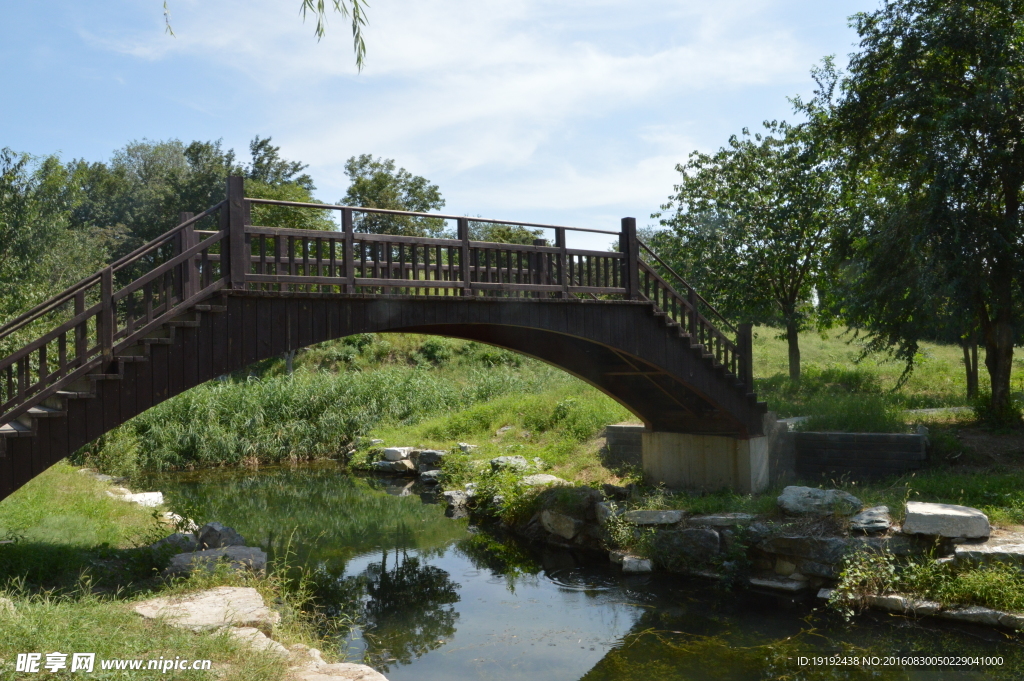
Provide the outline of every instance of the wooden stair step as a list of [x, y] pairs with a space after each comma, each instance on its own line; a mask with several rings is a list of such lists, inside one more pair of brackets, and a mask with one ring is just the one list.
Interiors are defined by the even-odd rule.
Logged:
[[45, 406], [36, 406], [29, 409], [27, 413], [30, 416], [34, 418], [50, 418], [64, 416], [65, 414], [64, 410]]
[[89, 379], [94, 381], [101, 380], [122, 380], [123, 378], [122, 374], [118, 373], [97, 373], [93, 374], [89, 374], [87, 375]]
[[198, 304], [194, 306], [194, 310], [201, 312], [224, 312], [228, 309], [226, 305]]
[[201, 326], [201, 322], [193, 320], [173, 320], [168, 322], [168, 326], [180, 328], [197, 328]]
[[86, 399], [95, 398], [95, 392], [77, 391], [69, 391], [63, 390], [55, 392], [54, 396], [69, 399]]
[[32, 428], [17, 421], [13, 421], [7, 424], [0, 425], [0, 437], [27, 437], [33, 435]]
[[160, 344], [169, 345], [174, 341], [170, 338], [164, 337], [146, 337], [141, 339], [141, 342], [152, 345], [153, 344]]

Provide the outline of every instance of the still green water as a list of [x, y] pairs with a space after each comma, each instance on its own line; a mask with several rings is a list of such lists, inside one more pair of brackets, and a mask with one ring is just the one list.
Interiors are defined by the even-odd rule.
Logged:
[[[598, 556], [529, 545], [477, 531], [464, 520], [451, 520], [417, 485], [355, 476], [332, 464], [258, 470], [223, 470], [163, 475], [146, 480], [149, 489], [162, 489], [172, 509], [201, 521], [217, 520], [238, 529], [249, 542], [279, 556], [290, 544], [293, 562], [314, 570], [327, 611], [354, 623], [335, 643], [350, 659], [376, 667], [392, 681], [634, 681], [823, 679], [947, 680], [1024, 678], [1024, 646], [1019, 638], [985, 628], [867, 613], [846, 624], [810, 596], [795, 598], [749, 591], [729, 592], [711, 582], [672, 575], [623, 575]], [[891, 656], [1000, 657], [1003, 664], [911, 666]], [[867, 664], [814, 664], [814, 657], [879, 658]]]

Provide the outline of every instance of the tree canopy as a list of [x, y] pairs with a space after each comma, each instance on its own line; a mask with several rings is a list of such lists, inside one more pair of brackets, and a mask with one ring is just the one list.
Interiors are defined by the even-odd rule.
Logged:
[[809, 127], [772, 122], [765, 124], [766, 134], [752, 134], [746, 129], [713, 155], [693, 151], [687, 163], [676, 166], [683, 178], [660, 213], [655, 214], [670, 231], [653, 234], [652, 240], [657, 253], [694, 285], [725, 315], [738, 320], [782, 325], [789, 343], [789, 369], [791, 378], [798, 381], [800, 373], [798, 334], [808, 323], [813, 291], [827, 285], [823, 273], [823, 258], [832, 226], [842, 219], [843, 211], [834, 163], [811, 134]]
[[[397, 167], [393, 159], [376, 158], [368, 154], [350, 157], [344, 166], [351, 183], [341, 203], [345, 205], [425, 213], [438, 210], [446, 205], [437, 185], [432, 184], [424, 177], [414, 175], [405, 169]], [[445, 221], [432, 218], [366, 213], [357, 214], [355, 231], [410, 236], [440, 236], [446, 228]]]
[[850, 276], [859, 278], [861, 303], [874, 301], [874, 313], [860, 315], [871, 330], [902, 346], [904, 357], [913, 352], [922, 324], [913, 324], [925, 281], [913, 281], [921, 272], [938, 274], [954, 302], [965, 307], [981, 329], [992, 388], [992, 406], [996, 412], [1011, 413], [1010, 372], [1020, 304], [1021, 190], [1024, 179], [1024, 21], [1024, 0], [888, 0], [879, 10], [854, 16], [861, 49], [852, 57], [839, 100], [831, 113], [836, 135], [851, 156], [851, 173], [880, 200], [850, 240]]

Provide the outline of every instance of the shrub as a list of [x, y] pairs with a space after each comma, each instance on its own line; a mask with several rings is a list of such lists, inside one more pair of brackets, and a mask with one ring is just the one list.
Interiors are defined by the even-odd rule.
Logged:
[[808, 419], [797, 426], [797, 430], [814, 431], [866, 432], [891, 433], [906, 432], [907, 426], [899, 409], [889, 400], [881, 395], [835, 395], [815, 397], [807, 401]]

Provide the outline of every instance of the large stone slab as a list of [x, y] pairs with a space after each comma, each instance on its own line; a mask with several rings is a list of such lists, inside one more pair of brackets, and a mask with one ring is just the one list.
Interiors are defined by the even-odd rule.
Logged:
[[954, 558], [957, 563], [976, 563], [999, 562], [1020, 565], [1024, 565], [1024, 534], [999, 530], [993, 530], [987, 540], [971, 540], [961, 544], [957, 544], [954, 549]]
[[216, 629], [229, 626], [252, 627], [266, 633], [280, 621], [280, 614], [267, 607], [256, 589], [249, 587], [217, 587], [212, 589], [186, 595], [160, 597], [140, 602], [133, 607], [136, 612], [149, 619], [160, 619], [176, 627], [197, 630]]
[[263, 572], [266, 568], [267, 556], [265, 552], [255, 547], [233, 546], [178, 554], [171, 557], [170, 565], [164, 571], [165, 575], [187, 574], [193, 571], [202, 569], [214, 572], [218, 564], [225, 563], [233, 570], [242, 570], [247, 569], [256, 572]]
[[225, 630], [226, 634], [245, 643], [255, 650], [265, 651], [278, 656], [288, 658], [291, 654], [282, 644], [268, 637], [261, 631], [254, 627], [232, 627]]
[[959, 505], [917, 502], [907, 502], [906, 516], [901, 530], [907, 534], [919, 534], [955, 538], [980, 538], [990, 536], [991, 528], [987, 516], [978, 509]]
[[178, 553], [195, 551], [198, 547], [198, 539], [194, 533], [184, 533], [178, 532], [159, 540], [150, 545], [151, 549]]
[[391, 447], [383, 450], [383, 455], [386, 460], [392, 462], [407, 460], [414, 448], [410, 447]]
[[684, 516], [684, 512], [676, 510], [667, 510], [663, 511], [651, 510], [636, 510], [626, 512], [623, 516], [624, 520], [632, 524], [645, 526], [660, 525], [672, 525], [681, 521]]
[[828, 490], [798, 486], [789, 486], [784, 488], [782, 493], [777, 499], [777, 503], [782, 510], [790, 515], [805, 516], [853, 515], [859, 511], [863, 506], [859, 499], [844, 491], [832, 489]]
[[324, 664], [316, 669], [310, 669], [293, 671], [289, 677], [295, 681], [387, 681], [386, 677], [371, 668], [364, 665], [349, 663]]
[[416, 466], [408, 459], [393, 461], [378, 461], [373, 463], [373, 469], [378, 472], [388, 473], [402, 475], [410, 475], [416, 472]]
[[689, 524], [698, 526], [719, 527], [727, 527], [744, 526], [748, 525], [754, 521], [755, 517], [753, 514], [734, 512], [732, 513], [725, 513], [694, 516], [689, 519]]

